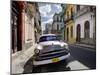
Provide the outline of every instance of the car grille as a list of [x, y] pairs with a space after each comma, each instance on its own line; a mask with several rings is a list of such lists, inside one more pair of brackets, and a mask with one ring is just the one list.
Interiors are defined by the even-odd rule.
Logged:
[[59, 49], [61, 50], [56, 50], [43, 53], [38, 55], [35, 60], [38, 61], [50, 59], [62, 56], [67, 55], [69, 52], [69, 50], [63, 49]]

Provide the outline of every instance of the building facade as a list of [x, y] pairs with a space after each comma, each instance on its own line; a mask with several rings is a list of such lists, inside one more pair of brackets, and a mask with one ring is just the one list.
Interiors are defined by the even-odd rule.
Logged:
[[39, 40], [40, 35], [42, 34], [41, 23], [41, 16], [40, 15], [38, 3], [35, 3], [36, 12], [35, 17], [35, 21], [34, 26], [35, 24], [34, 28], [35, 26], [35, 39], [36, 37], [35, 42], [36, 42], [40, 41]]
[[11, 33], [12, 39], [11, 37], [12, 41], [12, 48], [11, 46], [12, 50], [12, 53], [14, 53], [18, 51], [25, 50], [26, 50], [32, 46], [34, 46], [36, 42], [37, 42], [39, 37], [41, 34], [41, 25], [40, 18], [41, 20], [38, 8], [38, 4], [36, 3], [27, 2], [19, 1], [12, 1], [12, 8], [11, 19], [12, 35]]
[[[25, 31], [24, 35], [23, 48], [23, 49], [27, 49], [33, 45], [34, 43], [35, 45], [35, 39], [34, 34], [35, 36], [34, 31], [34, 25], [35, 19], [34, 21], [35, 14], [36, 10], [35, 12], [35, 7], [33, 5], [35, 4], [33, 3], [26, 2], [25, 5], [25, 9], [24, 13], [25, 11], [24, 16], [25, 16], [24, 21], [24, 31]], [[33, 12], [33, 10], [34, 10], [34, 11]]]
[[62, 14], [62, 12], [58, 13], [59, 14], [55, 13], [53, 17], [52, 29], [52, 33], [55, 34], [59, 36], [59, 38], [63, 40], [63, 34], [64, 36], [63, 31], [63, 29], [62, 29], [64, 26]]
[[45, 27], [45, 31], [44, 34], [51, 34], [52, 32], [52, 25], [50, 23], [46, 23]]
[[18, 51], [22, 50], [22, 46], [23, 36], [22, 34], [24, 33], [23, 28], [23, 17], [24, 19], [23, 13], [25, 6], [23, 1], [19, 2], [15, 1], [12, 1], [11, 14], [11, 49], [12, 51], [10, 52], [14, 53]]
[[95, 21], [96, 16], [95, 13], [96, 13], [96, 9], [95, 6], [89, 6], [85, 5], [87, 6], [81, 5], [76, 5], [75, 8], [75, 29], [74, 27], [75, 31], [74, 32], [77, 44], [78, 43], [93, 44], [95, 44], [95, 41], [96, 37], [95, 39], [96, 33], [96, 29], [95, 31], [96, 25], [96, 21], [95, 23], [96, 19]]
[[65, 21], [64, 19], [65, 27], [65, 40], [66, 42], [71, 44], [74, 43], [75, 43], [74, 30], [74, 5], [68, 4], [66, 5], [65, 14]]

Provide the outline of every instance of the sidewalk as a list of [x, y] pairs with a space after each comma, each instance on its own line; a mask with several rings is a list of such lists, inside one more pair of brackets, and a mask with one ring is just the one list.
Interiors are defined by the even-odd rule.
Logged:
[[12, 74], [21, 73], [23, 73], [24, 69], [23, 69], [26, 62], [33, 56], [34, 52], [34, 46], [30, 47], [29, 49], [20, 51], [12, 55], [11, 63], [12, 67], [11, 65], [12, 69], [11, 67], [12, 71], [11, 69], [12, 73]]
[[91, 45], [79, 43], [75, 43], [77, 44], [71, 44], [75, 46], [82, 47], [92, 49], [96, 49], [96, 46], [95, 45]]

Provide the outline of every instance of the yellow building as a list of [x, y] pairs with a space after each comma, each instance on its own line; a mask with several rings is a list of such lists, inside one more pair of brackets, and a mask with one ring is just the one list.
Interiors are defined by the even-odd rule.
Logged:
[[73, 33], [74, 31], [74, 5], [68, 4], [67, 6], [66, 4], [65, 17], [65, 28], [66, 26], [65, 31], [65, 41], [71, 44], [75, 42], [75, 38]]

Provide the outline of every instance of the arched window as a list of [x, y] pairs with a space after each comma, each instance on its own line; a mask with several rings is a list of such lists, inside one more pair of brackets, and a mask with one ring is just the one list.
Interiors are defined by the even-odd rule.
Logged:
[[67, 28], [67, 41], [69, 41], [69, 28]]
[[71, 26], [71, 36], [73, 39], [73, 26]]
[[85, 21], [84, 26], [84, 34], [85, 38], [89, 38], [90, 34], [89, 36], [90, 32], [90, 25], [89, 21]]
[[69, 11], [67, 11], [67, 19], [69, 19]]
[[78, 23], [77, 27], [76, 31], [77, 29], [77, 34], [76, 41], [79, 42], [80, 42], [80, 38], [81, 32], [80, 33], [81, 29], [80, 24], [79, 25]]
[[80, 5], [77, 5], [77, 11], [81, 10], [80, 9]]

